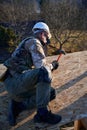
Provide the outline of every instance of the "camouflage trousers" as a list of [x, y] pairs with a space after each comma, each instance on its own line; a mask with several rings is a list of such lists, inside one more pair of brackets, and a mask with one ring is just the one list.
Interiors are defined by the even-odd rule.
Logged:
[[41, 81], [38, 82], [38, 79], [39, 69], [35, 69], [33, 70], [29, 70], [23, 73], [19, 74], [20, 73], [15, 73], [14, 76], [7, 76], [9, 77], [5, 80], [4, 84], [5, 83], [6, 90], [7, 90], [10, 96], [10, 98], [14, 99], [14, 100], [19, 102], [22, 101], [25, 103], [28, 109], [31, 108], [35, 107], [39, 108], [42, 107], [46, 107], [48, 104], [50, 100], [50, 92], [51, 92], [53, 88], [52, 88], [50, 83], [45, 82]]

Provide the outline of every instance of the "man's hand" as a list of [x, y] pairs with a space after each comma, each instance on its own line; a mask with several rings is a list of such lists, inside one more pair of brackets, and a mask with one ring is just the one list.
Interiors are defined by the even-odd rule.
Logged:
[[59, 64], [55, 59], [52, 63], [53, 68], [52, 71], [55, 70], [59, 67]]
[[63, 50], [58, 49], [60, 50], [57, 51], [58, 55], [63, 54], [65, 55], [65, 51]]

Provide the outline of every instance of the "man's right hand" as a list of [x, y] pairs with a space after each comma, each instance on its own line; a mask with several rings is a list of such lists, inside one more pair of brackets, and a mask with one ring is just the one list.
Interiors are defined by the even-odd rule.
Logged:
[[59, 62], [58, 64], [57, 60], [54, 60], [52, 63], [53, 68], [52, 71], [57, 69], [59, 66]]

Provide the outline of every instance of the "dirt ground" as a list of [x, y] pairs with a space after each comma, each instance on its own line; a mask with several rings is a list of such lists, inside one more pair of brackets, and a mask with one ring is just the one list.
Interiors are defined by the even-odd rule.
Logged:
[[[87, 117], [87, 51], [81, 51], [83, 52], [78, 52], [70, 54], [66, 54], [65, 56], [62, 56], [59, 62], [60, 64], [59, 69], [53, 72], [53, 78], [52, 85], [56, 90], [57, 95], [56, 100], [52, 101], [49, 105], [52, 111], [55, 113], [61, 114], [62, 118], [62, 121], [57, 125], [48, 127], [48, 128], [44, 130], [50, 130], [55, 129], [53, 130], [58, 130], [60, 126], [73, 121], [79, 119], [86, 117]], [[17, 125], [16, 125], [13, 127], [9, 126], [7, 117], [8, 113], [8, 108], [9, 96], [6, 90], [5, 89], [4, 83], [0, 83], [0, 130], [35, 130], [33, 121], [33, 117], [36, 111], [37, 110], [26, 111], [22, 112], [19, 116], [17, 120]], [[47, 58], [47, 61], [50, 62], [57, 59], [57, 56], [52, 56]], [[0, 65], [0, 76], [5, 71], [5, 67], [1, 64]]]

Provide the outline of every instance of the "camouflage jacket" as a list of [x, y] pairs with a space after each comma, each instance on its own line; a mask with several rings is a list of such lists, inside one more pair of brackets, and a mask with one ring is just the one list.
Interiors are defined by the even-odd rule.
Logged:
[[40, 41], [37, 38], [31, 37], [24, 39], [19, 45], [17, 48], [13, 53], [10, 58], [6, 61], [5, 61], [4, 65], [8, 68], [9, 68], [9, 70], [21, 73], [22, 72], [26, 70], [31, 69], [34, 67], [35, 68], [40, 68], [41, 66], [45, 66], [43, 67], [47, 68], [48, 71], [51, 71], [52, 67], [52, 64], [48, 64], [46, 61], [46, 46], [43, 46]]

